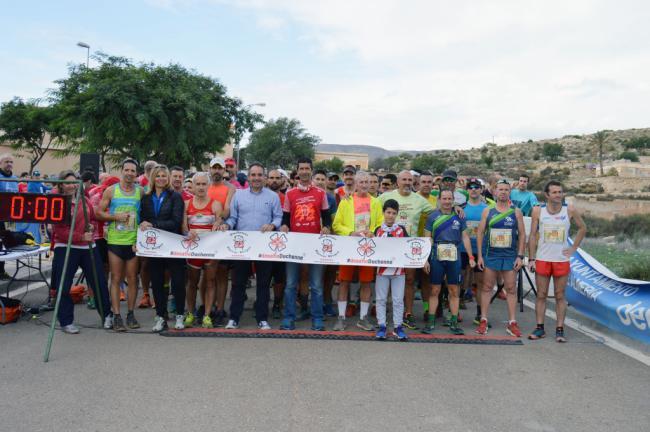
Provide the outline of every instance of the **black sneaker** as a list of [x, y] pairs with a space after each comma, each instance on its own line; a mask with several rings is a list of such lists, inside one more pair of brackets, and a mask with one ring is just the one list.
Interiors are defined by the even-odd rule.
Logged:
[[224, 327], [224, 326], [226, 322], [227, 315], [225, 311], [224, 310], [220, 310], [218, 311], [217, 311], [213, 320], [213, 326], [216, 327]]
[[114, 315], [113, 320], [113, 330], [116, 332], [125, 332], [128, 330], [127, 329], [124, 325], [121, 315]]
[[127, 315], [126, 322], [126, 326], [130, 329], [136, 329], [140, 328], [140, 324], [138, 322], [135, 318], [133, 313], [128, 313]]
[[411, 330], [414, 330], [418, 328], [416, 324], [416, 322], [415, 317], [411, 314], [407, 314], [403, 322], [403, 326]]

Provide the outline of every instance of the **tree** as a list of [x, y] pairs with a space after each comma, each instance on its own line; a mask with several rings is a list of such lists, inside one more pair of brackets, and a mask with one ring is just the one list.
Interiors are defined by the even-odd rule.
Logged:
[[544, 143], [542, 151], [544, 155], [552, 161], [556, 161], [561, 156], [564, 154], [564, 149], [561, 143]]
[[251, 136], [247, 149], [247, 160], [260, 162], [270, 167], [277, 166], [287, 168], [294, 166], [299, 157], [308, 157], [313, 159], [316, 145], [320, 142], [320, 138], [306, 132], [299, 121], [282, 117], [268, 122], [261, 128], [254, 131]]
[[322, 169], [328, 172], [333, 172], [338, 173], [342, 172], [345, 164], [343, 160], [342, 160], [336, 156], [329, 160], [323, 160], [315, 163], [314, 168], [318, 169]]
[[422, 153], [415, 156], [411, 161], [411, 168], [420, 172], [425, 171], [429, 171], [435, 174], [438, 174], [442, 172], [446, 169], [447, 163], [441, 159], [431, 154]]
[[57, 81], [57, 88], [51, 91], [51, 98], [62, 108], [58, 126], [65, 131], [70, 150], [76, 152], [96, 152], [100, 154], [102, 168], [106, 170], [106, 159], [114, 163], [126, 157], [133, 157], [139, 160], [152, 159], [162, 163], [199, 166], [205, 163], [213, 153], [219, 152], [228, 141], [240, 139], [244, 132], [252, 130], [256, 122], [261, 121], [261, 116], [245, 108], [240, 100], [228, 96], [225, 87], [215, 79], [190, 71], [179, 65], [134, 64], [126, 58], [110, 56], [101, 53], [94, 56], [100, 65], [96, 68], [81, 66], [71, 66], [68, 77]]
[[639, 158], [636, 152], [632, 151], [625, 151], [620, 154], [619, 158], [622, 159], [626, 159], [632, 162], [639, 162]]
[[26, 102], [18, 97], [0, 105], [0, 129], [4, 134], [0, 136], [0, 142], [7, 143], [13, 150], [24, 150], [30, 154], [30, 174], [49, 150], [60, 145], [59, 132], [55, 124], [55, 120], [57, 116], [57, 106], [39, 106], [36, 100]]
[[603, 151], [605, 142], [607, 137], [607, 133], [605, 130], [601, 130], [593, 135], [593, 142], [596, 146], [598, 150], [599, 163], [601, 176], [605, 175], [604, 174], [603, 163]]

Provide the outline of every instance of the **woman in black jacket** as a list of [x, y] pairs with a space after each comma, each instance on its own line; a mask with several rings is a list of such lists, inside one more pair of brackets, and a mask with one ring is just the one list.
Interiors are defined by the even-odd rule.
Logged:
[[[163, 165], [157, 165], [149, 177], [154, 181], [148, 193], [142, 197], [140, 209], [141, 230], [153, 228], [178, 234], [182, 234], [182, 226], [184, 210], [184, 205], [181, 195], [173, 190], [170, 183], [170, 173], [167, 167]], [[175, 325], [175, 329], [183, 329], [185, 301], [185, 260], [170, 258], [148, 258], [150, 264], [151, 284], [156, 306], [156, 316], [152, 332], [159, 332], [168, 328], [165, 318], [167, 311], [167, 300], [163, 286], [165, 271], [169, 271], [171, 278], [171, 288], [175, 299], [177, 312]]]

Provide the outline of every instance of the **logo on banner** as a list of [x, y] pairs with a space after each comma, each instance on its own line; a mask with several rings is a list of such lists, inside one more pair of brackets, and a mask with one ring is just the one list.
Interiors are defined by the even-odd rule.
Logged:
[[271, 250], [276, 252], [280, 252], [286, 249], [286, 245], [288, 240], [286, 234], [282, 233], [278, 233], [276, 232], [270, 236], [270, 240], [269, 241], [268, 246]]
[[365, 258], [369, 257], [375, 254], [375, 249], [376, 245], [373, 239], [366, 238], [362, 238], [358, 243], [357, 253], [361, 256]]
[[163, 246], [162, 242], [160, 240], [156, 231], [152, 230], [148, 230], [144, 232], [144, 242], [140, 241], [137, 243], [143, 248], [149, 250], [154, 250], [158, 249]]
[[188, 237], [186, 238], [182, 238], [180, 243], [182, 247], [188, 251], [192, 250], [198, 247], [198, 245], [199, 245], [197, 241]]
[[404, 255], [408, 258], [412, 260], [419, 261], [424, 258], [424, 250], [422, 241], [418, 239], [412, 239], [407, 241], [408, 251]]
[[251, 247], [248, 242], [247, 238], [247, 234], [244, 232], [233, 232], [235, 233], [230, 233], [231, 241], [230, 245], [226, 247], [231, 253], [238, 254], [243, 254], [249, 251]]
[[335, 243], [336, 239], [334, 237], [326, 236], [326, 235], [319, 238], [320, 243], [320, 247], [315, 252], [320, 256], [326, 258], [330, 258], [335, 256], [339, 254], [339, 250], [336, 250]]

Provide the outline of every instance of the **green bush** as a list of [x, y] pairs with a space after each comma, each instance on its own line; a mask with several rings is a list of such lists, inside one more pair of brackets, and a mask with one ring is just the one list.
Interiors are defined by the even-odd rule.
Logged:
[[[612, 220], [605, 219], [584, 214], [583, 218], [587, 226], [588, 237], [623, 236], [630, 238], [650, 236], [650, 214], [639, 214], [628, 216], [617, 216]], [[572, 229], [576, 229], [574, 225]]]
[[634, 261], [625, 265], [622, 272], [621, 272], [620, 276], [624, 278], [640, 280], [645, 281], [650, 281], [650, 263], [643, 261]]
[[650, 136], [640, 136], [642, 137], [637, 137], [629, 139], [623, 142], [623, 146], [627, 149], [650, 149]]
[[628, 160], [632, 162], [639, 162], [639, 158], [637, 153], [633, 151], [623, 151], [619, 156], [620, 159], [624, 159]]

